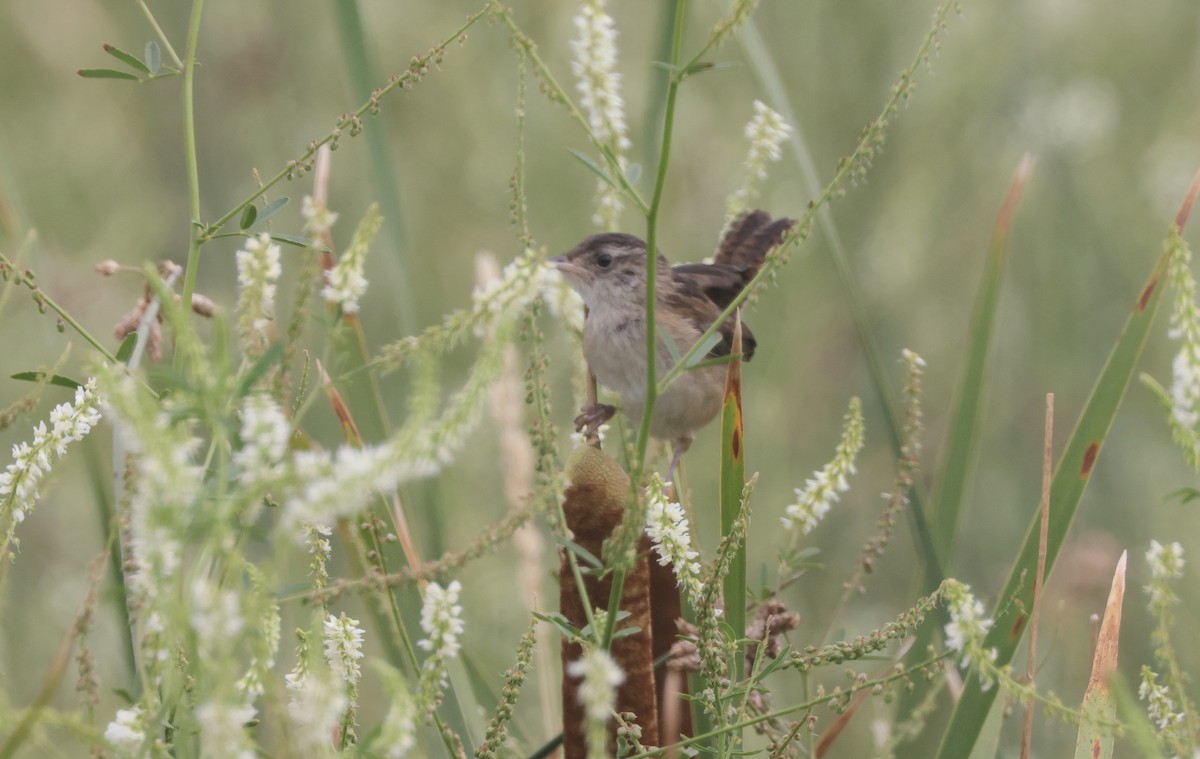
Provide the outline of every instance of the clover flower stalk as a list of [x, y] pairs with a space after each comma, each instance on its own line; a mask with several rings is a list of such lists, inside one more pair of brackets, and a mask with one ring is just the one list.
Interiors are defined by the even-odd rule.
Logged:
[[23, 522], [35, 505], [46, 477], [51, 471], [54, 459], [60, 459], [66, 454], [68, 445], [82, 440], [102, 418], [98, 409], [97, 380], [93, 376], [82, 386], [75, 388], [74, 402], [57, 404], [49, 416], [49, 427], [44, 420], [33, 428], [33, 442], [20, 442], [12, 447], [13, 460], [0, 475], [0, 524], [7, 524], [0, 548], [0, 561], [11, 557], [12, 550], [20, 544], [15, 535], [17, 525]]
[[241, 703], [228, 703], [217, 701], [209, 701], [198, 706], [194, 712], [199, 727], [200, 747], [199, 756], [203, 759], [255, 759], [256, 753], [244, 726], [255, 718], [257, 711], [252, 705]]
[[1164, 545], [1153, 539], [1145, 556], [1151, 571], [1151, 584], [1146, 588], [1151, 600], [1151, 610], [1158, 614], [1178, 602], [1178, 598], [1171, 588], [1169, 583], [1182, 577], [1185, 564], [1184, 552], [1180, 542], [1175, 542]]
[[245, 483], [252, 485], [265, 485], [279, 476], [277, 470], [286, 457], [291, 429], [290, 423], [279, 405], [269, 395], [258, 393], [246, 397], [241, 414], [241, 448], [234, 453], [233, 460], [239, 469], [238, 478]]
[[[946, 604], [951, 621], [945, 626], [946, 646], [957, 654], [962, 666], [969, 667], [974, 659], [978, 666], [985, 661], [989, 663], [993, 662], [997, 655], [996, 649], [984, 649], [985, 637], [995, 621], [986, 617], [984, 605], [971, 594], [969, 586], [953, 580], [948, 580], [946, 584]], [[985, 671], [981, 671], [980, 676], [984, 689], [990, 687], [993, 677]]]
[[384, 748], [384, 756], [388, 759], [403, 759], [416, 744], [416, 729], [419, 714], [415, 702], [401, 673], [383, 662], [377, 662], [385, 692], [391, 700], [388, 710], [381, 723], [378, 744]]
[[417, 646], [430, 653], [421, 667], [416, 704], [423, 713], [428, 714], [440, 703], [442, 691], [448, 683], [448, 662], [456, 657], [461, 646], [458, 638], [464, 630], [464, 623], [461, 617], [462, 607], [458, 602], [462, 584], [455, 580], [444, 588], [436, 582], [429, 584], [426, 589], [422, 607], [420, 624], [427, 637], [419, 640]]
[[367, 252], [382, 223], [382, 218], [379, 213], [378, 204], [371, 204], [355, 232], [350, 245], [330, 270], [326, 272], [326, 284], [321, 293], [325, 301], [340, 308], [342, 314], [356, 314], [359, 310], [359, 300], [366, 292], [368, 282], [363, 273]]
[[[624, 155], [630, 146], [620, 90], [620, 74], [614, 70], [618, 55], [616, 43], [617, 35], [614, 19], [604, 10], [608, 0], [584, 0], [573, 20], [578, 35], [570, 42], [573, 54], [572, 69], [581, 98], [580, 103], [595, 139], [611, 148], [622, 171], [625, 165]], [[597, 183], [597, 208], [592, 220], [600, 227], [611, 230], [617, 229], [623, 204], [619, 190], [612, 183], [599, 179]]]
[[848, 477], [856, 472], [856, 458], [864, 443], [864, 426], [860, 401], [856, 396], [851, 401], [844, 419], [843, 433], [832, 460], [810, 478], [803, 489], [795, 489], [797, 502], [787, 507], [782, 522], [788, 530], [799, 523], [803, 534], [809, 534], [828, 513], [834, 503], [841, 499], [839, 495], [849, 489]]
[[332, 226], [338, 219], [338, 213], [330, 211], [327, 206], [317, 203], [312, 196], [307, 195], [302, 198], [301, 214], [304, 220], [303, 231], [311, 246], [315, 247], [321, 243], [321, 239], [329, 232]]
[[280, 246], [272, 242], [269, 234], [263, 233], [247, 240], [243, 248], [235, 253], [239, 291], [238, 307], [238, 328], [244, 348], [249, 355], [259, 355], [271, 339], [270, 328], [274, 320], [277, 282], [282, 270], [280, 258]]
[[664, 485], [660, 477], [655, 472], [647, 488], [647, 533], [659, 558], [658, 562], [660, 566], [672, 565], [677, 579], [677, 585], [684, 589], [690, 602], [694, 607], [699, 605], [702, 589], [700, 577], [701, 565], [695, 560], [700, 554], [692, 548], [687, 518], [680, 503], [668, 502], [664, 494]]
[[573, 678], [583, 678], [576, 692], [583, 707], [587, 726], [587, 755], [590, 759], [607, 756], [607, 723], [612, 714], [616, 701], [617, 689], [624, 681], [625, 675], [608, 651], [588, 646], [581, 658], [567, 664], [567, 675]]
[[1170, 696], [1167, 686], [1157, 681], [1158, 674], [1148, 667], [1144, 665], [1141, 669], [1141, 681], [1138, 692], [1139, 700], [1147, 701], [1147, 714], [1160, 733], [1168, 732], [1185, 721], [1186, 715], [1182, 712], [1177, 712], [1175, 703]]
[[753, 105], [754, 113], [744, 130], [744, 136], [750, 143], [748, 152], [743, 164], [746, 173], [742, 186], [727, 199], [727, 219], [731, 219], [747, 207], [758, 195], [758, 184], [768, 177], [768, 163], [777, 162], [782, 158], [781, 144], [791, 135], [792, 128], [781, 115], [759, 100], [755, 100]]
[[1200, 402], [1200, 309], [1196, 301], [1196, 283], [1190, 267], [1192, 254], [1186, 243], [1179, 235], [1178, 230], [1173, 230], [1166, 244], [1170, 252], [1168, 260], [1167, 275], [1174, 296], [1168, 336], [1181, 342], [1180, 348], [1173, 361], [1173, 375], [1169, 398], [1170, 412], [1168, 419], [1175, 440], [1183, 449], [1187, 461], [1193, 468], [1200, 469], [1200, 433], [1197, 429], [1200, 413], [1196, 407]]

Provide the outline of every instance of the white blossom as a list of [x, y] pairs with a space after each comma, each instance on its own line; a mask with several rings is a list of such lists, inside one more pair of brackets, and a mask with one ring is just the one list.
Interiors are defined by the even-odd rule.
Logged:
[[234, 704], [210, 701], [197, 707], [195, 712], [200, 734], [200, 758], [205, 759], [255, 759], [256, 755], [244, 726], [256, 716], [256, 709], [248, 704]]
[[330, 211], [326, 206], [317, 204], [311, 196], [305, 195], [302, 200], [301, 214], [304, 220], [303, 231], [312, 244], [317, 244], [322, 236], [329, 231], [338, 218], [338, 213]]
[[844, 419], [844, 429], [833, 459], [823, 468], [817, 471], [807, 480], [804, 488], [795, 490], [797, 502], [787, 507], [782, 522], [785, 528], [790, 529], [796, 524], [800, 524], [804, 534], [810, 533], [828, 513], [834, 503], [840, 500], [839, 494], [849, 489], [848, 476], [856, 472], [855, 460], [864, 443], [864, 429], [860, 399], [853, 398]]
[[281, 408], [268, 394], [256, 393], [246, 398], [241, 413], [241, 429], [242, 447], [232, 457], [239, 470], [239, 478], [252, 483], [268, 482], [277, 476], [276, 469], [286, 456], [291, 427]]
[[297, 749], [305, 756], [333, 755], [335, 731], [350, 704], [345, 688], [331, 682], [331, 673], [326, 669], [323, 675], [319, 672], [305, 673], [301, 679], [287, 675], [287, 686], [290, 693], [288, 709], [291, 725], [290, 735]]
[[49, 427], [44, 420], [34, 427], [32, 443], [21, 442], [12, 446], [13, 460], [0, 475], [0, 519], [7, 521], [7, 528], [0, 549], [0, 560], [7, 554], [10, 545], [16, 545], [15, 529], [31, 511], [39, 495], [42, 484], [52, 467], [52, 456], [60, 458], [66, 454], [68, 444], [82, 440], [102, 418], [98, 409], [97, 382], [94, 377], [75, 390], [73, 403], [59, 403], [49, 414]]
[[382, 223], [377, 204], [372, 204], [357, 229], [350, 245], [340, 257], [332, 269], [326, 272], [326, 284], [322, 291], [322, 296], [326, 301], [339, 307], [344, 314], [356, 314], [359, 309], [359, 300], [365, 293], [368, 283], [364, 275], [365, 260], [369, 247]]
[[648, 503], [647, 514], [647, 532], [658, 556], [658, 562], [662, 567], [672, 563], [677, 580], [677, 584], [685, 589], [693, 603], [698, 602], [702, 589], [700, 578], [701, 566], [696, 560], [699, 554], [692, 547], [687, 518], [681, 504], [668, 501], [663, 493], [664, 485], [656, 474], [652, 478], [647, 490]]
[[123, 755], [132, 754], [140, 749], [144, 745], [146, 738], [142, 716], [142, 709], [139, 705], [129, 709], [122, 709], [118, 710], [113, 720], [107, 726], [104, 733], [104, 739], [119, 752]]
[[792, 131], [791, 126], [786, 123], [781, 115], [759, 100], [755, 100], [753, 105], [754, 115], [744, 128], [744, 136], [749, 142], [749, 148], [743, 164], [746, 174], [742, 187], [729, 198], [727, 205], [727, 215], [731, 218], [748, 206], [749, 202], [757, 196], [757, 184], [767, 178], [767, 168], [769, 163], [778, 161], [782, 158], [781, 144], [788, 138]]
[[356, 686], [361, 678], [361, 666], [359, 661], [364, 655], [362, 649], [364, 630], [358, 626], [358, 620], [349, 618], [343, 613], [339, 618], [331, 615], [324, 621], [324, 654], [330, 668], [337, 677], [351, 686]]
[[[570, 43], [573, 54], [572, 69], [580, 96], [581, 108], [588, 118], [590, 128], [596, 140], [611, 147], [617, 158], [619, 166], [624, 170], [624, 154], [630, 146], [620, 90], [620, 74], [615, 71], [617, 56], [617, 33], [614, 20], [605, 10], [607, 0], [584, 0], [573, 20], [578, 35]], [[608, 182], [597, 179], [597, 211], [593, 219], [598, 226], [614, 229], [623, 206], [619, 191]]]
[[[997, 655], [996, 649], [983, 649], [984, 640], [994, 621], [987, 617], [983, 604], [970, 593], [970, 587], [964, 584], [948, 580], [946, 603], [951, 622], [945, 626], [946, 647], [957, 653], [963, 666], [970, 666], [973, 656], [977, 660], [985, 658], [993, 662]], [[990, 677], [983, 673], [981, 678], [986, 687], [990, 686]]]
[[583, 678], [577, 692], [588, 720], [595, 721], [605, 721], [610, 716], [616, 701], [616, 689], [624, 682], [625, 676], [609, 652], [601, 649], [589, 648], [580, 659], [567, 664], [567, 674], [573, 678]]
[[417, 702], [422, 711], [430, 712], [440, 700], [440, 692], [447, 684], [449, 660], [457, 656], [461, 646], [459, 638], [465, 628], [461, 616], [463, 607], [458, 603], [461, 585], [456, 579], [444, 587], [433, 581], [426, 588], [422, 606], [420, 624], [427, 637], [419, 640], [417, 646], [430, 653], [422, 665], [418, 686]]
[[1157, 682], [1158, 674], [1144, 665], [1141, 670], [1141, 681], [1138, 692], [1139, 699], [1147, 701], [1147, 714], [1160, 731], [1168, 731], [1184, 722], [1186, 716], [1182, 711], [1176, 712], [1174, 702], [1166, 685]]
[[277, 282], [282, 270], [280, 259], [280, 245], [271, 242], [270, 234], [264, 233], [247, 240], [243, 248], [237, 251], [235, 256], [239, 289], [238, 311], [239, 315], [239, 329], [244, 340], [253, 347], [261, 348], [270, 338], [268, 330], [274, 318]]

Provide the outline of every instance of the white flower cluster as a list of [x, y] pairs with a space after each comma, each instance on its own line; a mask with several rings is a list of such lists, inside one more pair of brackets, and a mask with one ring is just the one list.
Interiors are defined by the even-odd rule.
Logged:
[[343, 613], [339, 618], [331, 615], [324, 621], [324, 653], [330, 668], [337, 677], [351, 686], [356, 686], [361, 678], [361, 667], [359, 661], [364, 655], [362, 649], [364, 630], [358, 626], [358, 620], [349, 618]]
[[[951, 621], [945, 627], [946, 644], [949, 649], [958, 653], [963, 666], [970, 666], [973, 656], [977, 659], [984, 658], [994, 661], [997, 655], [996, 649], [985, 649], [983, 645], [987, 634], [994, 622], [986, 614], [983, 604], [971, 594], [969, 586], [955, 581], [948, 581], [946, 602]], [[990, 686], [990, 677], [981, 673], [981, 679], [985, 687]]]
[[540, 282], [538, 291], [555, 319], [563, 323], [568, 329], [577, 333], [583, 333], [584, 309], [582, 298], [570, 287], [559, 273], [543, 261], [535, 273]]
[[119, 756], [131, 756], [139, 753], [146, 740], [143, 721], [143, 710], [139, 705], [129, 709], [119, 709], [114, 718], [107, 726], [104, 733], [104, 739], [117, 751]]
[[757, 194], [757, 183], [766, 179], [768, 174], [767, 168], [769, 163], [778, 161], [782, 158], [781, 144], [791, 135], [792, 127], [786, 123], [781, 115], [759, 100], [755, 100], [753, 106], [754, 114], [744, 129], [745, 138], [750, 142], [748, 153], [743, 163], [746, 173], [743, 186], [730, 197], [728, 203], [728, 214], [731, 218], [744, 209]]
[[256, 237], [249, 238], [242, 249], [235, 253], [239, 291], [238, 309], [239, 317], [239, 329], [244, 340], [255, 343], [260, 347], [270, 340], [268, 330], [274, 318], [277, 282], [282, 270], [280, 259], [280, 246], [271, 242], [270, 234], [263, 233]]
[[257, 393], [246, 397], [241, 413], [242, 421], [241, 430], [242, 448], [234, 453], [233, 460], [239, 470], [239, 477], [243, 482], [261, 484], [269, 482], [278, 476], [277, 469], [285, 458], [291, 429], [287, 417], [273, 398], [266, 394]]
[[192, 584], [190, 611], [190, 623], [202, 651], [207, 655], [217, 655], [230, 650], [231, 645], [244, 626], [244, 619], [238, 594], [229, 588], [219, 588], [209, 577], [197, 577]]
[[803, 489], [795, 489], [797, 502], [788, 506], [782, 521], [785, 528], [790, 529], [797, 523], [801, 525], [803, 534], [809, 534], [826, 515], [834, 503], [841, 499], [839, 495], [849, 489], [848, 476], [856, 472], [855, 460], [864, 443], [864, 426], [860, 400], [856, 397], [851, 399], [850, 406], [845, 416], [842, 436], [833, 459], [823, 468], [812, 475]]
[[363, 273], [367, 252], [382, 223], [377, 204], [372, 204], [356, 230], [350, 245], [337, 262], [326, 274], [326, 285], [322, 290], [322, 297], [328, 302], [339, 306], [343, 314], [356, 314], [359, 309], [359, 300], [365, 293], [368, 283]]
[[311, 196], [307, 195], [302, 198], [301, 214], [304, 220], [303, 230], [311, 244], [319, 244], [321, 237], [328, 232], [338, 218], [338, 213], [330, 211], [326, 206], [317, 204]]
[[[620, 91], [620, 74], [615, 71], [617, 54], [615, 21], [605, 11], [606, 0], [585, 0], [573, 20], [578, 35], [570, 42], [573, 54], [572, 69], [581, 98], [581, 107], [586, 114], [593, 134], [598, 141], [610, 145], [620, 164], [624, 168], [623, 154], [630, 147]], [[623, 206], [618, 190], [609, 183], [598, 179], [597, 184], [597, 212], [593, 219], [597, 226], [614, 229]]]
[[302, 676], [294, 677], [295, 672], [287, 676], [286, 685], [290, 693], [288, 712], [292, 729], [291, 736], [296, 748], [305, 756], [315, 756], [332, 755], [334, 728], [338, 725], [350, 704], [345, 688], [333, 683], [331, 673], [327, 670], [304, 672]]
[[475, 316], [487, 316], [488, 318], [478, 320], [475, 326], [476, 335], [481, 337], [487, 334], [491, 325], [498, 317], [513, 316], [547, 289], [555, 281], [561, 281], [539, 252], [532, 248], [527, 248], [523, 253], [504, 267], [499, 277], [491, 279], [485, 286], [476, 287], [472, 295], [472, 311]]
[[464, 629], [464, 623], [461, 617], [462, 607], [458, 602], [462, 584], [456, 579], [443, 589], [438, 583], [432, 582], [427, 586], [422, 607], [420, 625], [428, 637], [417, 642], [420, 648], [444, 659], [450, 659], [456, 657], [461, 645], [458, 639]]
[[1157, 612], [1177, 602], [1178, 598], [1169, 586], [1169, 581], [1181, 578], [1185, 564], [1183, 547], [1178, 541], [1164, 545], [1153, 539], [1145, 556], [1151, 571], [1151, 584], [1145, 587], [1151, 598], [1151, 609]]
[[1176, 244], [1168, 261], [1168, 276], [1175, 294], [1168, 333], [1169, 338], [1183, 341], [1173, 363], [1173, 379], [1171, 390], [1173, 405], [1172, 411], [1174, 418], [1182, 428], [1193, 430], [1200, 419], [1196, 406], [1200, 401], [1200, 310], [1196, 302], [1196, 283], [1190, 268], [1191, 255], [1186, 245]]
[[1157, 682], [1158, 675], [1146, 665], [1141, 668], [1141, 683], [1138, 691], [1139, 699], [1147, 701], [1147, 714], [1160, 731], [1166, 731], [1177, 725], [1181, 725], [1187, 717], [1183, 712], [1176, 712], [1174, 701], [1170, 696], [1167, 686]]
[[68, 444], [82, 440], [102, 418], [98, 409], [97, 382], [94, 377], [75, 390], [74, 402], [58, 404], [50, 413], [48, 427], [44, 420], [33, 429], [33, 442], [20, 442], [12, 447], [13, 460], [0, 475], [0, 517], [9, 522], [0, 558], [16, 540], [14, 535], [17, 524], [23, 522], [37, 500], [42, 482], [52, 469], [52, 454], [59, 458], [65, 455]]
[[588, 648], [580, 659], [567, 664], [567, 674], [574, 678], [583, 678], [578, 690], [578, 696], [588, 720], [603, 724], [610, 716], [616, 701], [616, 690], [624, 681], [625, 675], [607, 650]]
[[255, 759], [256, 753], [249, 739], [244, 726], [254, 718], [257, 712], [253, 706], [248, 704], [235, 704], [211, 701], [197, 706], [195, 713], [199, 728], [201, 745], [199, 756], [203, 759]]
[[698, 604], [702, 589], [700, 577], [701, 567], [696, 558], [700, 555], [692, 547], [688, 526], [688, 520], [680, 503], [669, 502], [663, 493], [664, 485], [656, 473], [647, 488], [648, 507], [647, 512], [647, 532], [658, 556], [660, 566], [672, 564], [679, 586], [684, 588], [693, 605]]

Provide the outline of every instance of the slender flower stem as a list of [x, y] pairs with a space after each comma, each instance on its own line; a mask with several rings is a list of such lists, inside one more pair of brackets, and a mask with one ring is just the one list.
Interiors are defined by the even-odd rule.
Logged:
[[[928, 56], [936, 40], [938, 25], [954, 3], [949, 0], [940, 8], [935, 21], [935, 28], [922, 44], [909, 68], [901, 76], [901, 84], [894, 87], [880, 114], [864, 131], [852, 153], [840, 162], [838, 170], [817, 199], [809, 204], [802, 218], [784, 237], [776, 251], [805, 239], [818, 212], [839, 193], [853, 173], [861, 167], [861, 161], [877, 151], [886, 118], [895, 112], [911, 91], [911, 85], [917, 69]], [[657, 385], [657, 394], [661, 393], [690, 366], [697, 352], [720, 327], [742, 304], [783, 262], [778, 256], [770, 256], [758, 273], [730, 303]], [[688, 70], [684, 68], [676, 77]]]
[[[259, 187], [256, 191], [244, 199], [215, 221], [203, 227], [199, 234], [199, 242], [204, 243], [213, 238], [220, 229], [249, 205], [267, 193], [272, 187], [292, 175], [315, 155], [321, 146], [334, 141], [346, 130], [360, 123], [360, 118], [369, 111], [378, 107], [380, 98], [394, 89], [410, 84], [418, 77], [414, 72], [426, 63], [432, 56], [432, 51], [426, 55], [416, 56], [409, 69], [400, 75], [394, 76], [384, 85], [373, 92], [370, 99], [354, 111], [341, 117], [332, 131], [308, 144], [307, 149]], [[468, 30], [488, 11], [486, 7], [468, 17], [465, 23], [435, 47], [434, 51], [443, 50], [451, 44], [464, 38]]]
[[[189, 248], [184, 278], [182, 302], [190, 305], [195, 286], [201, 242], [197, 227], [200, 223], [201, 210], [194, 109], [194, 78], [197, 48], [204, 0], [193, 0], [191, 17], [189, 23], [185, 53], [186, 61], [183, 65], [183, 112], [186, 168], [190, 206]], [[175, 361], [177, 369], [181, 356], [176, 353]]]

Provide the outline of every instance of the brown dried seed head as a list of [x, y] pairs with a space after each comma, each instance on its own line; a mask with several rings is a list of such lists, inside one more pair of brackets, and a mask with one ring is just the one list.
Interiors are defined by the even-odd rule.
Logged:
[[95, 265], [95, 271], [104, 276], [111, 276], [121, 270], [121, 266], [116, 260], [108, 259], [100, 262]]
[[209, 318], [213, 317], [216, 313], [218, 309], [217, 304], [211, 299], [201, 294], [193, 293], [191, 307], [196, 314]]

